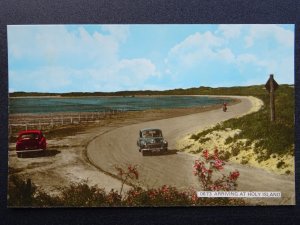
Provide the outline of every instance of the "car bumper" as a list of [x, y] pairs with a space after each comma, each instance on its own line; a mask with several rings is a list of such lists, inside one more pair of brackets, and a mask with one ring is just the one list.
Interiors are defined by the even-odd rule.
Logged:
[[141, 151], [148, 152], [158, 152], [162, 151], [167, 150], [167, 147], [162, 147], [158, 148], [142, 148]]
[[44, 151], [44, 149], [24, 149], [20, 150], [16, 150], [17, 153], [22, 153], [33, 152], [37, 152]]

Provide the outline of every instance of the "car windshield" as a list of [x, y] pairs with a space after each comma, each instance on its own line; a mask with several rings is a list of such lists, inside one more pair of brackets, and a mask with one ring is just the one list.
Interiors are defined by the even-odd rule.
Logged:
[[28, 134], [23, 134], [19, 137], [24, 140], [29, 139], [38, 139], [38, 134], [34, 133], [26, 133]]
[[160, 130], [146, 130], [142, 132], [142, 137], [146, 138], [157, 137], [162, 137], [162, 134]]

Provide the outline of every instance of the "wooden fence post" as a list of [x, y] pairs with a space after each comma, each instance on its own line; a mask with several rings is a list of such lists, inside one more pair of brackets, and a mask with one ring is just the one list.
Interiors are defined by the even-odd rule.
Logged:
[[51, 128], [53, 128], [54, 127], [53, 114], [51, 112]]
[[13, 126], [9, 125], [9, 138], [11, 138], [12, 134], [12, 127]]

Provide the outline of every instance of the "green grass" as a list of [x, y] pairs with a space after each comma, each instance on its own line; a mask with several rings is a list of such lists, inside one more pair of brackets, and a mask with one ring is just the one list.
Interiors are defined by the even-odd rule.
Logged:
[[[192, 134], [190, 138], [191, 139], [196, 140], [194, 141], [198, 141], [199, 140], [201, 144], [201, 140], [202, 141], [204, 142], [208, 140], [209, 139], [205, 140], [203, 137], [215, 130], [217, 130], [226, 129], [222, 127], [221, 124], [217, 124], [215, 127], [208, 129], [204, 130], [201, 132], [197, 134]], [[203, 141], [204, 139], [205, 141]]]
[[288, 153], [293, 154], [294, 148], [294, 92], [294, 88], [287, 85], [282, 85], [275, 91], [275, 115], [276, 119], [274, 122], [270, 122], [269, 95], [267, 91], [261, 86], [242, 87], [238, 88], [232, 88], [231, 91], [223, 89], [218, 91], [219, 94], [246, 95], [254, 96], [260, 98], [264, 103], [264, 107], [258, 112], [239, 118], [234, 118], [217, 125], [216, 127], [212, 128], [191, 136], [192, 139], [199, 140], [208, 133], [217, 130], [228, 128], [241, 130], [242, 131], [233, 138], [229, 138], [225, 141], [228, 144], [238, 139], [248, 139], [247, 144], [248, 146], [256, 142], [257, 151], [260, 151], [257, 149], [266, 149], [267, 153], [262, 160], [268, 159], [273, 152], [282, 155]]

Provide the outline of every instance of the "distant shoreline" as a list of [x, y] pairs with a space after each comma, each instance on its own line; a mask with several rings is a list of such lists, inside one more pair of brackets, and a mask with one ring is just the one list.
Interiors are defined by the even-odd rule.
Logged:
[[107, 98], [105, 97], [112, 98], [122, 97], [126, 98], [143, 97], [161, 97], [172, 96], [176, 96], [181, 97], [179, 96], [197, 97], [216, 97], [221, 98], [234, 97], [234, 95], [214, 95], [216, 94], [206, 95], [208, 94], [203, 95], [199, 94], [200, 95], [186, 95], [188, 94], [180, 95], [171, 94], [169, 95], [139, 95], [129, 96], [125, 96], [119, 95], [121, 96], [96, 96], [98, 95], [92, 96], [63, 96], [59, 95], [55, 96], [19, 96], [9, 97], [9, 98], [13, 99], [17, 99], [36, 98], [75, 98]]

